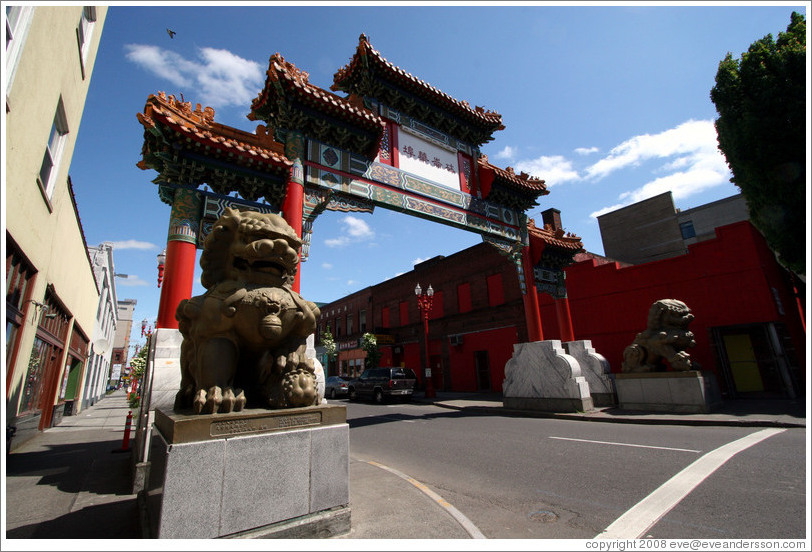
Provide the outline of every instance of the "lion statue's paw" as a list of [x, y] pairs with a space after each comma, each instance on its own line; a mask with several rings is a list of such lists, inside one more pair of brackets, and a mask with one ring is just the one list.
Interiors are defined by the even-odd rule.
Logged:
[[242, 390], [235, 390], [229, 387], [222, 389], [218, 386], [212, 386], [208, 390], [202, 389], [198, 390], [193, 403], [194, 414], [223, 413], [241, 411], [245, 405], [246, 399]]

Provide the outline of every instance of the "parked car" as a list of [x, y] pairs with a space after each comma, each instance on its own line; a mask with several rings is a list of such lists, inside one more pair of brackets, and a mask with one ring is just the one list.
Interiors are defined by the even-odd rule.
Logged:
[[351, 378], [340, 376], [329, 376], [325, 382], [325, 396], [331, 399], [334, 399], [340, 396], [348, 396], [348, 385], [351, 379]]
[[396, 398], [411, 399], [417, 380], [415, 373], [410, 368], [392, 367], [365, 369], [361, 376], [349, 382], [349, 399], [354, 400], [361, 398], [370, 398], [379, 404], [387, 399]]

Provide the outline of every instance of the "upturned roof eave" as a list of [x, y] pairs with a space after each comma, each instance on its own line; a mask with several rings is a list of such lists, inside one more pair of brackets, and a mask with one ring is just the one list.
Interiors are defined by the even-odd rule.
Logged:
[[347, 93], [351, 92], [350, 82], [361, 78], [359, 73], [370, 70], [370, 63], [383, 70], [383, 74], [388, 75], [393, 82], [402, 82], [423, 92], [423, 96], [429, 96], [438, 107], [448, 108], [489, 129], [491, 133], [505, 128], [502, 122], [501, 114], [477, 106], [473, 108], [465, 100], [458, 100], [444, 92], [407, 72], [385, 59], [378, 51], [373, 48], [366, 35], [362, 34], [359, 39], [359, 44], [353, 57], [348, 64], [337, 71], [334, 75], [334, 80], [331, 90], [336, 91], [341, 90]]

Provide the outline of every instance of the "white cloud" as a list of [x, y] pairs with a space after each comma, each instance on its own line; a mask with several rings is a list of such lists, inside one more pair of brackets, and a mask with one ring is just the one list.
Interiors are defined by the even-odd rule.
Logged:
[[712, 121], [689, 121], [655, 136], [645, 135], [633, 138], [613, 149], [610, 155], [589, 168], [587, 172], [594, 177], [601, 178], [616, 170], [637, 165], [643, 161], [655, 158], [673, 158], [655, 169], [654, 173], [662, 175], [636, 188], [619, 194], [620, 203], [593, 212], [590, 216], [595, 217], [668, 191], [672, 192], [675, 200], [683, 199], [717, 186], [728, 183], [731, 175], [724, 156], [718, 151], [716, 133]]
[[616, 210], [626, 206], [631, 203], [621, 203], [605, 207], [597, 211], [591, 213], [590, 216], [592, 218], [596, 218], [605, 214]]
[[543, 179], [549, 188], [567, 181], [578, 180], [580, 177], [576, 169], [574, 169], [571, 161], [561, 156], [542, 156], [532, 160], [517, 162], [516, 169], [527, 173], [535, 177]]
[[654, 135], [646, 134], [633, 137], [612, 149], [608, 155], [586, 169], [586, 178], [599, 179], [604, 178], [616, 170], [637, 166], [644, 161], [652, 159], [686, 155], [690, 158], [696, 158], [700, 159], [709, 156], [720, 156], [717, 149], [717, 136], [713, 121], [706, 120], [702, 121], [689, 120], [672, 129]]
[[353, 286], [358, 284], [359, 282], [351, 279], [346, 282], [347, 287], [348, 286]]
[[575, 153], [579, 155], [583, 156], [598, 152], [600, 150], [596, 147], [588, 147], [590, 148], [579, 147], [574, 150]]
[[675, 200], [683, 199], [729, 181], [725, 174], [707, 168], [693, 168], [689, 171], [675, 173], [654, 180], [637, 189], [621, 194], [619, 198], [623, 200], [628, 199], [632, 204], [666, 192], [671, 191]]
[[338, 221], [344, 228], [344, 234], [335, 238], [328, 238], [324, 243], [329, 247], [342, 247], [354, 243], [373, 240], [375, 236], [374, 230], [363, 220], [353, 216], [349, 215]]
[[322, 263], [321, 267], [326, 270], [332, 270], [334, 266], [334, 265], [330, 263], [325, 262], [323, 263]]
[[185, 77], [184, 73], [192, 73], [196, 67], [193, 63], [189, 62], [174, 52], [163, 50], [156, 46], [133, 44], [124, 45], [127, 59], [158, 76], [168, 80], [177, 86], [190, 86], [193, 82]]
[[147, 286], [150, 284], [148, 282], [135, 275], [129, 275], [125, 278], [119, 277], [116, 282], [116, 286], [128, 286], [126, 287], [135, 286]]
[[135, 249], [142, 250], [146, 250], [157, 249], [156, 245], [149, 242], [140, 241], [132, 239], [129, 240], [117, 241], [112, 242], [114, 250]]
[[495, 159], [514, 159], [517, 153], [516, 148], [509, 146], [505, 146], [502, 150], [495, 154]]
[[679, 200], [729, 182], [730, 176], [727, 172], [727, 166], [720, 167], [706, 166], [699, 164], [692, 167], [688, 171], [678, 172], [653, 180], [636, 189], [622, 193], [617, 197], [623, 202], [603, 208], [590, 214], [594, 218], [618, 209], [644, 200], [666, 192], [671, 191], [675, 200]]
[[341, 221], [347, 228], [348, 236], [358, 239], [370, 239], [374, 237], [374, 232], [364, 220], [351, 216], [347, 216]]
[[189, 60], [174, 52], [149, 45], [125, 44], [126, 58], [159, 77], [169, 80], [173, 84], [180, 87], [194, 88], [195, 101], [210, 106], [244, 105], [252, 100], [263, 83], [263, 72], [260, 64], [240, 57], [226, 50], [203, 47], [198, 49], [198, 60]]
[[415, 258], [412, 262], [413, 267], [414, 266], [423, 262], [424, 262], [430, 258], [426, 258], [418, 257], [419, 258]]

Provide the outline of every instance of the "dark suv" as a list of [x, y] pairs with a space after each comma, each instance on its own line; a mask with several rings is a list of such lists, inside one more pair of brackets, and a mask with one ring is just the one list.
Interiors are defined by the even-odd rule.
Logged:
[[364, 370], [361, 376], [351, 381], [349, 385], [349, 400], [356, 400], [360, 398], [373, 398], [378, 404], [389, 398], [398, 398], [411, 399], [416, 383], [416, 375], [410, 368], [386, 367], [384, 368], [373, 368]]

